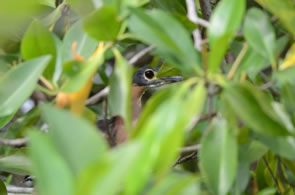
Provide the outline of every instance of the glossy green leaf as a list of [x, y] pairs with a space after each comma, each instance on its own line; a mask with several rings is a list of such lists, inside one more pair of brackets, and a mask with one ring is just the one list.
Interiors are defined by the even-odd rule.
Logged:
[[238, 148], [235, 137], [232, 132], [227, 126], [226, 121], [219, 119], [214, 120], [211, 128], [207, 136], [204, 137], [201, 142], [200, 156], [200, 164], [201, 172], [204, 176], [210, 189], [215, 193], [213, 194], [225, 195], [229, 190], [235, 179], [237, 170], [238, 160]]
[[7, 195], [7, 190], [5, 184], [4, 183], [0, 178], [0, 194], [3, 195]]
[[0, 157], [0, 170], [3, 171], [10, 173], [12, 173], [22, 175], [30, 174], [31, 172], [32, 164], [31, 166], [31, 161], [23, 154], [14, 154], [8, 156]]
[[116, 58], [115, 69], [111, 78], [110, 83], [110, 91], [108, 104], [110, 111], [111, 116], [121, 115], [124, 119], [125, 128], [130, 129], [131, 127], [131, 87], [130, 87], [132, 82], [131, 78], [132, 68], [117, 50], [114, 50], [115, 58]]
[[267, 9], [280, 19], [281, 22], [283, 23], [287, 30], [293, 34], [294, 37], [295, 35], [295, 27], [294, 29], [295, 23], [295, 6], [294, 1], [290, 0], [279, 1], [275, 0], [256, 0], [259, 4]]
[[40, 194], [45, 195], [50, 195], [54, 194], [59, 195], [69, 195], [73, 194], [74, 180], [73, 176], [69, 168], [64, 160], [60, 154], [58, 154], [54, 147], [54, 143], [48, 138], [48, 136], [39, 132], [34, 132], [29, 135], [30, 140], [30, 144], [29, 151], [32, 161], [33, 166], [33, 170], [32, 170], [34, 174], [37, 178], [37, 188]]
[[263, 93], [253, 86], [248, 83], [241, 83], [243, 84], [234, 85], [227, 87], [225, 91], [224, 96], [226, 100], [234, 111], [243, 121], [248, 126], [257, 132], [266, 135], [279, 135], [283, 136], [291, 134], [295, 129], [289, 129], [287, 125], [281, 119], [279, 115], [275, 110], [272, 102]]
[[[132, 15], [128, 23], [130, 30], [135, 33], [138, 38], [145, 42], [156, 46], [158, 50], [157, 53], [163, 57], [172, 65], [173, 65], [187, 75], [192, 75], [200, 73], [201, 59], [200, 55], [195, 49], [189, 34], [183, 26], [172, 16], [162, 11], [158, 10], [154, 10], [147, 12], [145, 12], [140, 9], [132, 9]], [[170, 26], [173, 26], [173, 30], [171, 30]]]
[[[60, 155], [64, 157], [66, 161], [69, 165], [72, 171], [76, 174], [80, 173], [80, 171], [88, 165], [99, 159], [103, 156], [106, 149], [106, 144], [104, 139], [99, 135], [98, 130], [86, 121], [84, 119], [80, 119], [68, 112], [63, 110], [60, 110], [48, 105], [44, 105], [41, 107], [42, 115], [49, 126], [49, 134]], [[67, 121], [67, 123], [64, 122]]]
[[43, 56], [23, 63], [16, 66], [16, 68], [12, 69], [5, 74], [5, 76], [0, 79], [0, 117], [6, 116], [13, 113], [17, 111], [17, 110], [32, 93], [39, 78], [45, 68], [50, 60], [50, 56]]
[[121, 24], [119, 20], [117, 15], [117, 11], [115, 7], [107, 6], [103, 6], [85, 18], [83, 22], [83, 26], [85, 30], [89, 35], [98, 40], [105, 41], [113, 41], [116, 39], [120, 29]]
[[92, 55], [96, 48], [98, 44], [98, 42], [94, 39], [88, 36], [83, 30], [81, 21], [79, 21], [74, 24], [71, 27], [66, 33], [63, 40], [62, 47], [62, 54], [63, 62], [71, 60], [74, 60], [74, 58], [72, 50], [72, 46], [74, 42], [77, 42], [76, 53], [81, 56], [82, 56], [86, 59], [87, 59]]
[[244, 28], [244, 32], [246, 39], [251, 47], [258, 53], [265, 58], [270, 60], [272, 64], [276, 64], [275, 63], [276, 41], [274, 29], [273, 28], [269, 18], [264, 12], [257, 8], [253, 8], [248, 11], [248, 12], [245, 19]]
[[208, 36], [210, 48], [211, 50], [209, 54], [209, 63], [208, 67], [210, 72], [217, 72], [221, 63], [225, 53], [229, 46], [230, 41], [238, 30], [242, 21], [242, 18], [244, 14], [245, 6], [245, 0], [222, 0], [218, 5], [214, 11], [210, 19], [210, 22], [208, 30]]
[[92, 60], [84, 62], [75, 62], [71, 61], [66, 64], [65, 66], [67, 73], [66, 73], [68, 77], [66, 82], [64, 84], [61, 89], [64, 92], [71, 93], [77, 91], [88, 81], [90, 77], [94, 74], [98, 67], [102, 65], [104, 61], [104, 53], [102, 52]]
[[38, 57], [44, 55], [51, 54], [52, 58], [50, 62], [44, 72], [44, 74], [47, 78], [52, 79], [54, 72], [55, 68], [56, 52], [56, 47], [55, 42], [53, 36], [49, 30], [36, 20], [31, 23], [31, 24], [28, 28], [23, 38], [21, 45], [21, 52], [24, 58], [27, 60]]
[[186, 173], [182, 173], [172, 172], [167, 175], [162, 181], [154, 186], [147, 194], [148, 195], [161, 195], [165, 194], [176, 195], [195, 194], [199, 194], [200, 193], [199, 178], [192, 175]]

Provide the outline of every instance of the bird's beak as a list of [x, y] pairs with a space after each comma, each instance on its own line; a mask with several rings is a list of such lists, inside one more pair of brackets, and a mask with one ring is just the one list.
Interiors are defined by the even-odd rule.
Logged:
[[160, 87], [164, 85], [172, 83], [179, 82], [183, 80], [183, 77], [181, 76], [172, 76], [170, 77], [164, 77], [158, 78], [154, 80], [150, 81], [149, 87]]

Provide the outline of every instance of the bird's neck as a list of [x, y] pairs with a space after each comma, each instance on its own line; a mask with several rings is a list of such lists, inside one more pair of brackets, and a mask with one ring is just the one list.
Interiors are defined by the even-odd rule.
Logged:
[[134, 127], [139, 117], [142, 110], [142, 107], [141, 98], [145, 91], [145, 87], [141, 86], [139, 86], [133, 85], [132, 88], [132, 126]]

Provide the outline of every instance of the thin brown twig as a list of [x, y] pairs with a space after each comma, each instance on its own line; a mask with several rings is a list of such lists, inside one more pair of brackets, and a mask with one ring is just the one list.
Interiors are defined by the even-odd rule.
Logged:
[[200, 3], [201, 10], [203, 14], [203, 17], [207, 20], [211, 19], [210, 18], [210, 16], [212, 12], [210, 1], [211, 0], [201, 0], [199, 1]]
[[[277, 90], [271, 85], [266, 89], [270, 89], [269, 90], [274, 97], [280, 97], [280, 92]], [[260, 72], [259, 75], [262, 79], [264, 82], [265, 83], [269, 83], [269, 82], [266, 75], [262, 72]]]
[[11, 146], [9, 147], [14, 147], [18, 148], [23, 147], [27, 145], [27, 138], [11, 139], [6, 139], [0, 138], [0, 145]]

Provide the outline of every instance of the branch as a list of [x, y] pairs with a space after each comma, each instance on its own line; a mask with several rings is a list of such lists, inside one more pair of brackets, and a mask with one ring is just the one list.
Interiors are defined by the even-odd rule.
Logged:
[[266, 159], [264, 158], [266, 157], [262, 157], [262, 159], [271, 176], [279, 191], [279, 194], [282, 194], [282, 192], [278, 181], [270, 167]]
[[[191, 22], [192, 22], [196, 24], [202, 25], [206, 27], [208, 27], [208, 22], [199, 18], [197, 15], [196, 7], [195, 2], [195, 0], [186, 0], [187, 12], [187, 16]], [[197, 50], [200, 51], [202, 50], [202, 39], [200, 31], [197, 27], [193, 32], [194, 41], [194, 45]]]
[[197, 152], [194, 152], [186, 156], [182, 157], [183, 156], [179, 157], [179, 158], [175, 163], [173, 166], [174, 167], [179, 164], [183, 163], [187, 161], [192, 160], [197, 158]]
[[11, 139], [6, 139], [0, 138], [0, 145], [2, 145], [14, 147], [18, 148], [23, 147], [27, 145], [27, 138]]
[[109, 87], [105, 87], [104, 89], [100, 91], [96, 94], [91, 97], [86, 101], [86, 105], [92, 105], [98, 102], [107, 96], [108, 96], [109, 92]]
[[35, 188], [24, 187], [20, 187], [9, 185], [5, 187], [7, 188], [7, 191], [9, 193], [20, 193], [29, 194], [33, 193], [34, 189]]
[[197, 145], [186, 146], [182, 148], [181, 149], [181, 153], [194, 152], [199, 150], [201, 145], [199, 144], [195, 144]]
[[210, 2], [209, 0], [199, 0], [200, 4], [201, 10], [205, 19], [208, 20], [210, 19], [210, 14], [211, 16], [212, 11], [211, 7]]
[[136, 62], [137, 62], [143, 57], [155, 48], [154, 46], [151, 46], [147, 47], [143, 49], [137, 53], [127, 61], [129, 62], [127, 63], [132, 64], [136, 64]]

